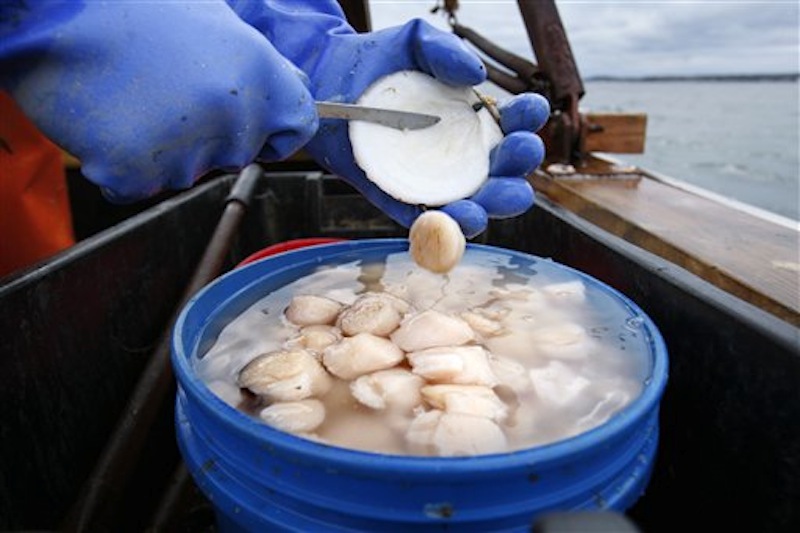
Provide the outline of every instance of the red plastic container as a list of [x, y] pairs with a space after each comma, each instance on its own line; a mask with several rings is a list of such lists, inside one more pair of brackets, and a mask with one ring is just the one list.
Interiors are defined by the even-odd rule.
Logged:
[[252, 254], [240, 262], [237, 266], [237, 268], [248, 264], [263, 258], [288, 251], [311, 246], [336, 242], [344, 240], [339, 238], [303, 238], [286, 241], [272, 245]]

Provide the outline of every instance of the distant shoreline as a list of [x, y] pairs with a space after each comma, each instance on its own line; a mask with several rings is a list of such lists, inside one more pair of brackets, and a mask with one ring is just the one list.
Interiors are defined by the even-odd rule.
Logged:
[[794, 73], [792, 74], [745, 74], [723, 75], [676, 75], [654, 76], [594, 76], [588, 77], [583, 81], [614, 81], [637, 82], [692, 81], [734, 82], [761, 82], [765, 81], [772, 82], [778, 81], [793, 82], [800, 80], [800, 73]]

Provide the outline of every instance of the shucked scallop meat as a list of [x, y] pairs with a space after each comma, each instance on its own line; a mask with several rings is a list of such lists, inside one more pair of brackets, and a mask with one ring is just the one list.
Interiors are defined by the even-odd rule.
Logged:
[[[565, 320], [567, 309], [584, 305], [585, 289], [581, 283], [552, 283], [535, 289], [514, 283], [478, 290], [478, 269], [467, 267], [468, 276], [449, 286], [445, 276], [414, 270], [401, 282], [377, 279], [349, 290], [337, 282], [332, 291], [323, 291], [324, 284], [317, 282], [320, 295], [299, 293], [281, 306], [286, 320], [272, 319], [282, 314], [264, 311], [261, 315], [282, 324], [279, 330], [248, 321], [248, 329], [284, 334], [277, 349], [254, 358], [242, 368], [234, 385], [226, 386], [222, 378], [226, 368], [235, 369], [242, 358], [231, 351], [236, 344], [226, 341], [218, 363], [204, 360], [202, 368], [209, 377], [209, 387], [230, 404], [243, 409], [278, 429], [337, 445], [350, 433], [386, 431], [352, 445], [357, 449], [370, 449], [370, 442], [389, 452], [444, 456], [464, 456], [499, 452], [533, 443], [550, 442], [601, 423], [625, 405], [639, 391], [626, 380], [614, 381], [617, 368], [591, 373], [582, 369], [594, 359], [597, 343], [578, 322]], [[236, 385], [261, 397], [258, 402], [244, 401]], [[261, 343], [249, 341], [241, 344], [249, 350]], [[578, 416], [573, 422], [563, 418], [570, 413]], [[457, 304], [463, 291], [463, 307]]]

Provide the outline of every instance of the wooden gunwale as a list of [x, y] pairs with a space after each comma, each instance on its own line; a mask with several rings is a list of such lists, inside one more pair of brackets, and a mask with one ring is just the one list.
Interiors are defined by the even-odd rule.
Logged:
[[757, 209], [746, 207], [672, 179], [635, 167], [621, 168], [612, 160], [594, 154], [587, 157], [584, 165], [571, 174], [556, 174], [541, 170], [531, 175], [531, 181], [536, 190], [556, 203], [609, 232], [670, 261], [733, 295], [750, 303], [796, 326], [800, 323], [800, 224], [785, 218], [761, 212]]

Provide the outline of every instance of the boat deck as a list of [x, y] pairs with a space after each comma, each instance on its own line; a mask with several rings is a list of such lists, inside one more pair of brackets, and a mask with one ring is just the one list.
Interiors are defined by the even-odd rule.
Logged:
[[575, 173], [545, 172], [537, 172], [531, 179], [538, 192], [560, 205], [609, 232], [670, 261], [728, 292], [794, 325], [800, 324], [800, 225], [783, 218], [770, 216], [667, 178], [658, 177], [636, 167], [621, 168], [603, 157], [592, 157]]

